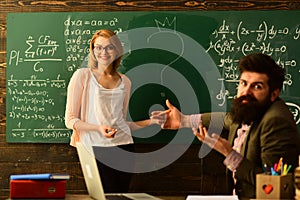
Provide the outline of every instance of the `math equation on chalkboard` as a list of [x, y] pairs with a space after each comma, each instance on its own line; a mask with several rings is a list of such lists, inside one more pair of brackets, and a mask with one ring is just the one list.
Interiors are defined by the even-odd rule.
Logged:
[[[170, 99], [180, 108], [183, 113], [195, 113], [217, 111], [228, 111], [232, 100], [236, 94], [236, 89], [239, 79], [237, 64], [241, 56], [256, 52], [261, 52], [269, 55], [287, 71], [281, 96], [290, 108], [295, 120], [300, 128], [300, 91], [297, 87], [300, 83], [300, 20], [300, 11], [172, 11], [158, 12], [82, 12], [8, 13], [7, 17], [6, 94], [6, 142], [69, 143], [72, 130], [66, 128], [64, 122], [66, 98], [68, 83], [72, 75], [77, 69], [87, 67], [90, 40], [95, 31], [101, 29], [109, 29], [114, 31], [121, 40], [124, 50], [123, 57], [119, 71], [126, 74], [130, 79], [132, 84], [128, 116], [128, 120], [137, 120], [148, 117], [151, 110], [164, 108], [165, 99]], [[163, 134], [166, 130], [155, 127], [145, 129], [143, 138], [139, 138], [138, 134], [133, 134], [136, 141], [143, 141], [148, 136], [147, 142], [169, 142], [175, 137], [170, 134]]]

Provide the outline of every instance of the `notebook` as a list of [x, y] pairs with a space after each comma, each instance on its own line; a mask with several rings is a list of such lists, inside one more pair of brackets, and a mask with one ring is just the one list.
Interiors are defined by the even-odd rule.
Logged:
[[85, 145], [79, 142], [77, 144], [76, 142], [76, 147], [78, 154], [85, 181], [88, 193], [90, 197], [96, 200], [131, 200], [129, 199], [136, 200], [161, 200], [161, 199], [145, 193], [136, 193], [108, 194], [104, 194], [104, 192], [97, 165], [96, 160], [92, 151], [92, 149], [88, 149]]

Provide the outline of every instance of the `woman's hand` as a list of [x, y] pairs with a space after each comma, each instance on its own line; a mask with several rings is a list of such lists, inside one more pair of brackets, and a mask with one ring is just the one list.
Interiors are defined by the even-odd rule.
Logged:
[[115, 129], [109, 126], [103, 125], [104, 126], [100, 126], [100, 132], [107, 138], [114, 138], [115, 135], [117, 131], [117, 129]]

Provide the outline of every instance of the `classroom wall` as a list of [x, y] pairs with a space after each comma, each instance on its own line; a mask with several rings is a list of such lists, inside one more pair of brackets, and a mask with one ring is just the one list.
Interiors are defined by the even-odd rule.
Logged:
[[[296, 1], [286, 1], [282, 0], [272, 1], [219, 1], [221, 0], [199, 1], [167, 0], [149, 1], [112, 1], [100, 0], [96, 1], [82, 0], [41, 1], [25, 0], [1, 0], [0, 5], [0, 116], [0, 199], [4, 199], [8, 197], [9, 193], [9, 175], [19, 173], [39, 173], [47, 171], [52, 172], [65, 172], [71, 174], [71, 178], [68, 182], [67, 187], [67, 193], [86, 193], [85, 185], [75, 149], [67, 144], [56, 144], [6, 143], [5, 135], [6, 131], [6, 115], [5, 111], [6, 93], [6, 74], [5, 70], [6, 66], [6, 16], [8, 12], [74, 12], [78, 11], [82, 12], [113, 11], [158, 11], [215, 10], [299, 10], [300, 6], [300, 0]], [[136, 174], [132, 182], [131, 189], [132, 192], [147, 192], [156, 195], [183, 195], [200, 193], [205, 194], [215, 194], [221, 193], [225, 190], [223, 186], [225, 174], [220, 172], [224, 167], [222, 164], [222, 158], [219, 154], [212, 152], [202, 160], [198, 158], [199, 144], [194, 144], [188, 149], [186, 153], [173, 163], [165, 168], [150, 173]], [[137, 151], [144, 152], [148, 152], [160, 148], [160, 144], [137, 144]]]

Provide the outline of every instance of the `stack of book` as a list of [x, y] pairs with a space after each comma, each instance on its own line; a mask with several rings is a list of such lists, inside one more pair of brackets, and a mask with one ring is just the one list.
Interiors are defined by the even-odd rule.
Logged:
[[42, 199], [59, 198], [65, 198], [66, 188], [66, 181], [71, 177], [67, 174], [55, 174], [47, 173], [43, 174], [26, 174], [10, 175], [10, 199], [23, 198], [33, 198], [37, 199], [38, 198]]

